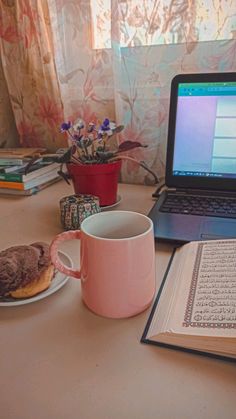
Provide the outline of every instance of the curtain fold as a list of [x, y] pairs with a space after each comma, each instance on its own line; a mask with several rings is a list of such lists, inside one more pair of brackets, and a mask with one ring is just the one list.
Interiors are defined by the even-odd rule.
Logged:
[[10, 99], [6, 82], [4, 75], [0, 56], [0, 148], [18, 147], [19, 143], [19, 138], [16, 127], [13, 113], [10, 101]]
[[0, 49], [4, 75], [7, 85], [11, 104], [19, 137], [20, 146], [46, 147], [49, 151], [53, 151], [67, 144], [65, 139], [59, 132], [58, 126], [64, 118], [63, 109], [54, 61], [54, 54], [47, 2], [38, 0], [1, 0], [0, 5]]

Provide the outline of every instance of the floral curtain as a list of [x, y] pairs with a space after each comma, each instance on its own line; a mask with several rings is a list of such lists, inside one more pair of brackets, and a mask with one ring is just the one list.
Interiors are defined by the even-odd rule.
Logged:
[[[132, 156], [145, 161], [160, 177], [164, 176], [170, 85], [171, 79], [178, 73], [230, 71], [236, 71], [236, 2], [232, 0], [204, 0], [200, 1], [186, 0], [161, 0], [157, 1], [137, 0], [80, 0], [51, 0], [50, 7], [55, 48], [55, 57], [61, 93], [67, 119], [80, 116], [88, 122], [96, 117], [101, 118], [105, 116], [115, 119], [117, 123], [126, 125], [124, 131], [120, 134], [119, 141], [128, 140], [139, 141], [149, 146], [131, 151]], [[150, 183], [151, 179], [143, 169], [129, 161], [122, 163], [122, 180], [131, 183]]]
[[[66, 145], [66, 141], [59, 132], [58, 126], [63, 118], [63, 109], [54, 60], [54, 50], [52, 42], [51, 26], [48, 12], [47, 1], [35, 0], [0, 0], [0, 48], [4, 79], [1, 84], [0, 89], [6, 83], [9, 97], [0, 103], [0, 116], [2, 120], [10, 119], [13, 111], [15, 125], [18, 132], [20, 146], [46, 147], [50, 152]], [[11, 104], [11, 111], [7, 109], [7, 99]]]
[[[146, 162], [160, 177], [164, 176], [170, 85], [171, 79], [178, 73], [230, 71], [236, 71], [236, 4], [235, 0], [88, 0], [14, 0], [0, 0], [0, 44], [3, 67], [21, 145], [47, 145], [49, 149], [55, 149], [66, 140], [58, 131], [58, 127], [63, 119], [72, 120], [80, 116], [87, 122], [107, 117], [125, 126], [117, 141], [136, 140], [149, 146], [131, 151], [130, 155]], [[122, 163], [122, 181], [133, 183], [150, 183], [151, 179], [143, 169], [129, 161]]]

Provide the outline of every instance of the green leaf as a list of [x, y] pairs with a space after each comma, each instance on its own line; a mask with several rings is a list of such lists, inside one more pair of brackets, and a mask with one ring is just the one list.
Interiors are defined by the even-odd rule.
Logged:
[[120, 144], [118, 148], [118, 152], [122, 152], [127, 151], [140, 147], [144, 147], [144, 148], [148, 147], [147, 145], [143, 145], [139, 142], [137, 141], [133, 141], [127, 140]]

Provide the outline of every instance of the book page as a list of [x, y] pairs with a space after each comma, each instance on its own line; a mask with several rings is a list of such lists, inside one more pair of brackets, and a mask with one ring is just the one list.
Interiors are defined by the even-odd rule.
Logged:
[[209, 335], [209, 329], [211, 336], [236, 336], [236, 240], [216, 240], [218, 241], [198, 242], [192, 245], [194, 251], [189, 254], [189, 258], [182, 273], [182, 278], [177, 298], [182, 301], [175, 306], [170, 317], [174, 320], [174, 324], [168, 324], [175, 329], [176, 321], [179, 326], [177, 327], [178, 331], [186, 334]]
[[176, 299], [176, 295], [178, 291], [179, 278], [181, 275], [184, 263], [184, 258], [181, 257], [181, 254], [185, 246], [181, 248], [176, 250], [175, 254], [170, 267], [167, 278], [164, 285], [162, 292], [153, 316], [152, 322], [149, 328], [148, 337], [150, 337], [158, 331], [158, 332], [166, 330], [168, 326], [170, 315], [173, 309], [173, 305]]
[[[171, 333], [197, 336], [236, 337], [236, 240], [231, 239], [227, 240], [218, 240], [198, 242], [192, 242], [182, 247], [176, 256], [181, 259], [181, 270], [172, 269], [169, 273], [163, 292], [164, 299], [161, 295], [148, 335], [151, 336], [160, 333]], [[171, 308], [164, 296], [170, 297], [170, 288], [173, 287], [173, 292], [174, 298], [171, 299]]]
[[209, 243], [198, 244], [197, 252], [187, 304], [183, 325], [186, 327], [193, 327], [230, 328], [236, 328], [236, 241], [224, 241], [215, 243], [213, 241]]

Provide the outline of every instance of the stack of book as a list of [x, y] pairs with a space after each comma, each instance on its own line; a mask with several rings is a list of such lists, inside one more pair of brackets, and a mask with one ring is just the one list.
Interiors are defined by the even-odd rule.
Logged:
[[[58, 173], [59, 168], [57, 163], [52, 163], [43, 159], [43, 155], [41, 155], [42, 149], [0, 149], [0, 194], [23, 195], [32, 195], [61, 179]], [[40, 157], [32, 164], [26, 172], [26, 168], [30, 160], [37, 155]]]

